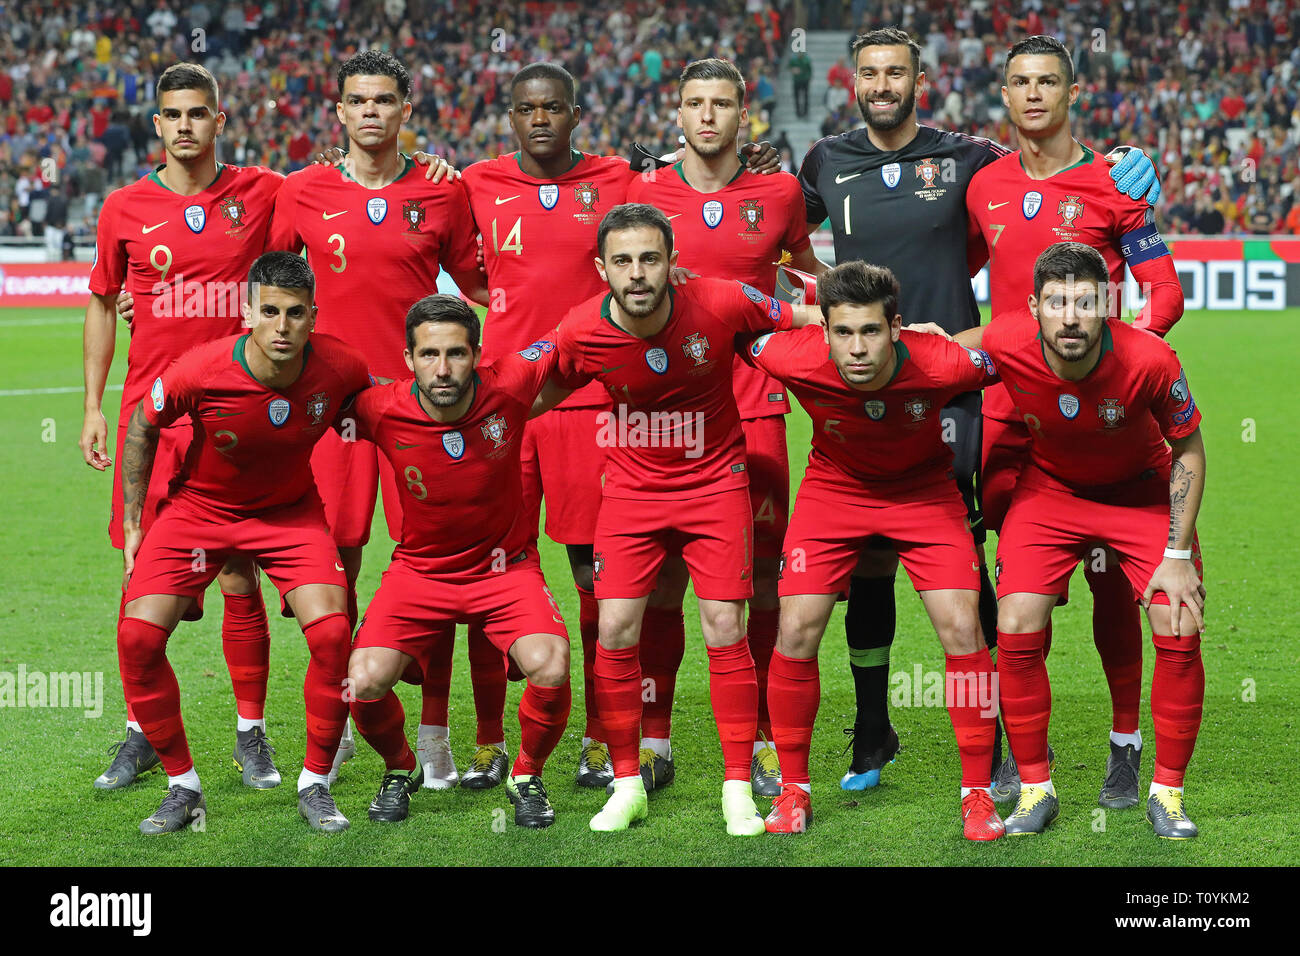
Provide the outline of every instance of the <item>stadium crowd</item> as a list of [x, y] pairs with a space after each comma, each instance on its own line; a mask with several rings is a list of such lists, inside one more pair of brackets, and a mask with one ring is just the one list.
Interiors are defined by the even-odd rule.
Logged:
[[[1167, 233], [1300, 233], [1300, 112], [1296, 93], [1300, 63], [1300, 5], [1291, 0], [1232, 0], [1147, 4], [980, 0], [955, 8], [938, 0], [902, 3], [730, 0], [708, 4], [630, 0], [621, 4], [529, 3], [514, 7], [475, 0], [273, 0], [239, 4], [205, 0], [91, 4], [53, 2], [0, 8], [0, 236], [49, 234], [58, 243], [91, 235], [103, 195], [149, 171], [161, 155], [152, 126], [154, 77], [174, 59], [198, 59], [218, 76], [228, 119], [222, 155], [227, 161], [292, 171], [339, 138], [332, 76], [338, 62], [364, 42], [394, 51], [412, 67], [414, 114], [401, 147], [436, 151], [460, 165], [515, 148], [501, 103], [509, 78], [522, 64], [543, 58], [561, 61], [579, 80], [584, 119], [573, 140], [577, 148], [605, 154], [636, 140], [661, 149], [675, 144], [675, 76], [690, 59], [717, 55], [737, 62], [750, 84], [751, 138], [768, 134], [770, 109], [792, 89], [776, 75], [789, 30], [798, 25], [855, 32], [896, 23], [922, 40], [929, 87], [917, 102], [921, 121], [1013, 142], [1000, 97], [1000, 59], [1009, 45], [1027, 34], [1054, 33], [1073, 49], [1081, 88], [1079, 136], [1108, 148], [1121, 142], [1141, 144], [1156, 159], [1167, 188], [1162, 211]], [[822, 133], [838, 132], [860, 124], [847, 60], [825, 67], [830, 84]]]

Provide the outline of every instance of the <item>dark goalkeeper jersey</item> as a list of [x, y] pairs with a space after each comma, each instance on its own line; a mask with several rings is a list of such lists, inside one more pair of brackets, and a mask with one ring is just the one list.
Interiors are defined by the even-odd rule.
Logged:
[[871, 143], [865, 127], [819, 140], [807, 154], [799, 174], [810, 222], [830, 219], [837, 263], [858, 259], [892, 269], [901, 286], [899, 309], [905, 324], [932, 321], [952, 334], [979, 324], [979, 313], [969, 280], [965, 194], [973, 174], [1009, 151], [987, 140], [922, 126], [911, 143], [898, 152], [882, 152]]

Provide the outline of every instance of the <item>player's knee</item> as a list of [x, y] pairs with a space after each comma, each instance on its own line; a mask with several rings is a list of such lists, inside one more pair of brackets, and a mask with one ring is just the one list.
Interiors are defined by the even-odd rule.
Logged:
[[1153, 600], [1148, 610], [1148, 618], [1152, 631], [1152, 643], [1158, 650], [1181, 651], [1196, 651], [1200, 645], [1200, 634], [1197, 624], [1189, 611], [1180, 608], [1179, 635], [1173, 635], [1171, 608], [1167, 603], [1157, 603]]
[[521, 668], [529, 681], [548, 687], [559, 687], [569, 676], [569, 657], [567, 644], [558, 640], [540, 640], [533, 642], [526, 653], [521, 655]]
[[365, 648], [352, 652], [348, 665], [348, 681], [354, 699], [365, 701], [376, 700], [384, 695], [396, 682], [395, 676], [372, 655], [365, 652]]
[[977, 616], [962, 616], [953, 618], [939, 625], [936, 629], [942, 645], [946, 653], [956, 655], [973, 654], [985, 645]]
[[804, 659], [816, 656], [822, 635], [815, 622], [792, 619], [787, 625], [787, 618], [783, 616], [780, 623], [776, 648], [785, 656], [800, 659]]
[[119, 658], [124, 667], [136, 671], [150, 670], [162, 666], [166, 659], [165, 650], [169, 635], [164, 630], [149, 622], [134, 618], [124, 617], [118, 629], [118, 646]]
[[346, 614], [332, 613], [319, 618], [303, 626], [303, 632], [312, 658], [324, 662], [331, 667], [337, 665], [339, 669], [346, 669], [351, 645], [351, 628]]

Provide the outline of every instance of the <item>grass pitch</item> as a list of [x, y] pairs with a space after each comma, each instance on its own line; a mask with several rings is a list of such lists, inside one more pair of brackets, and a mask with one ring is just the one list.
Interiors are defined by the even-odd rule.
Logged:
[[[294, 622], [273, 618], [268, 723], [285, 783], [273, 791], [246, 790], [231, 762], [235, 709], [220, 644], [221, 600], [210, 591], [206, 619], [179, 627], [168, 649], [181, 686], [184, 718], [209, 805], [206, 832], [146, 839], [136, 824], [158, 806], [165, 781], [158, 773], [119, 793], [94, 791], [90, 782], [108, 765], [107, 747], [122, 736], [124, 713], [113, 635], [121, 565], [105, 534], [112, 480], [81, 462], [81, 313], [76, 311], [0, 309], [0, 471], [6, 483], [4, 570], [0, 592], [0, 674], [77, 671], [103, 675], [103, 715], [88, 718], [81, 708], [0, 708], [0, 863], [30, 865], [714, 865], [1294, 865], [1298, 856], [1284, 795], [1297, 789], [1292, 728], [1300, 671], [1294, 627], [1300, 616], [1291, 539], [1299, 523], [1293, 488], [1300, 447], [1292, 379], [1300, 311], [1186, 314], [1172, 335], [1203, 413], [1210, 479], [1199, 523], [1209, 591], [1205, 717], [1188, 780], [1188, 806], [1202, 836], [1184, 845], [1156, 840], [1138, 808], [1103, 814], [1095, 803], [1107, 756], [1108, 695], [1091, 636], [1088, 588], [1076, 581], [1074, 602], [1057, 612], [1050, 666], [1054, 696], [1052, 732], [1062, 816], [1045, 837], [975, 846], [961, 840], [956, 791], [958, 760], [945, 708], [915, 705], [909, 682], [917, 669], [942, 672], [942, 650], [903, 572], [897, 580], [898, 638], [893, 649], [894, 720], [904, 748], [876, 790], [851, 795], [837, 788], [854, 707], [840, 614], [832, 621], [821, 654], [823, 696], [811, 752], [816, 822], [802, 838], [727, 838], [720, 815], [721, 758], [708, 702], [707, 664], [693, 600], [687, 597], [688, 649], [679, 681], [674, 724], [675, 784], [650, 796], [650, 820], [625, 834], [592, 834], [586, 824], [606, 797], [572, 783], [582, 727], [581, 656], [574, 662], [574, 714], [546, 775], [558, 822], [542, 833], [517, 829], [504, 790], [420, 792], [402, 826], [372, 825], [365, 814], [383, 771], [378, 758], [363, 741], [333, 791], [354, 827], [332, 838], [312, 832], [297, 815], [294, 784], [304, 751], [302, 681], [308, 653]], [[474, 722], [463, 639], [458, 644], [450, 714], [452, 741], [462, 771], [472, 750]], [[543, 540], [545, 574], [576, 634], [577, 603], [562, 548]], [[391, 549], [380, 518], [366, 556], [360, 589], [363, 602], [373, 594]], [[798, 409], [788, 418], [793, 488], [801, 477], [809, 439], [808, 419]], [[1143, 788], [1150, 780], [1154, 739], [1147, 702], [1153, 654], [1147, 649], [1143, 708]], [[412, 737], [419, 710], [418, 689], [400, 684]], [[520, 685], [510, 685], [506, 733], [514, 747]], [[110, 383], [123, 379], [127, 340], [122, 334]], [[120, 392], [106, 395], [111, 435]]]

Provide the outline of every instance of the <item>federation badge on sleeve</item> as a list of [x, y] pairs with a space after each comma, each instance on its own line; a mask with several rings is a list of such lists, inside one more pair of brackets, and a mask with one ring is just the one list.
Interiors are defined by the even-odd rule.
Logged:
[[184, 217], [187, 225], [193, 233], [197, 234], [201, 232], [205, 226], [206, 222], [206, 211], [202, 205], [194, 204], [187, 207], [184, 211]]
[[377, 225], [383, 222], [386, 217], [387, 211], [387, 200], [382, 197], [375, 197], [368, 200], [366, 206], [366, 211], [369, 218], [372, 222]]
[[767, 333], [754, 340], [750, 347], [750, 352], [752, 356], [756, 357], [760, 355], [763, 349], [774, 333]]
[[1058, 397], [1058, 407], [1064, 417], [1068, 420], [1072, 420], [1078, 415], [1081, 405], [1080, 401], [1076, 396], [1069, 394], [1063, 394]]
[[286, 400], [282, 398], [278, 398], [269, 403], [268, 408], [268, 417], [273, 426], [279, 428], [286, 422], [289, 416], [291, 408], [290, 403]]
[[454, 460], [460, 460], [464, 454], [465, 446], [463, 435], [458, 431], [453, 431], [442, 434], [442, 443], [447, 454]]
[[703, 204], [701, 211], [703, 220], [710, 229], [716, 228], [721, 223], [723, 216], [723, 204], [718, 200], [709, 200]]
[[881, 169], [881, 174], [882, 180], [886, 187], [892, 190], [898, 186], [901, 180], [901, 164], [897, 162], [884, 165]]
[[884, 417], [886, 409], [885, 401], [881, 400], [869, 400], [864, 402], [864, 409], [869, 418], [874, 421], [879, 421]]
[[1037, 214], [1043, 203], [1043, 196], [1041, 192], [1031, 190], [1024, 195], [1022, 202], [1022, 212], [1026, 220], [1032, 220]]
[[742, 282], [741, 285], [743, 292], [748, 299], [756, 304], [761, 305], [765, 304], [766, 298], [765, 294], [748, 284]]
[[164, 386], [161, 377], [157, 377], [154, 382], [151, 391], [151, 397], [153, 406], [155, 411], [159, 412], [163, 409], [165, 402]]
[[558, 202], [559, 194], [559, 186], [555, 184], [548, 184], [539, 187], [538, 192], [539, 202], [545, 210], [552, 210]]
[[663, 375], [667, 370], [669, 362], [667, 352], [661, 348], [651, 348], [645, 354], [645, 359], [649, 368], [657, 374]]
[[1184, 371], [1180, 366], [1180, 373], [1178, 378], [1173, 384], [1170, 389], [1170, 395], [1172, 399], [1180, 405], [1185, 405], [1190, 397], [1190, 392], [1186, 376]]

